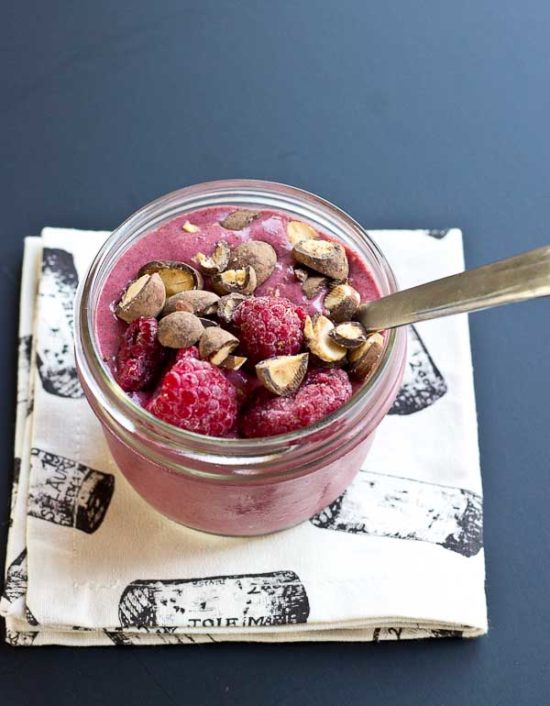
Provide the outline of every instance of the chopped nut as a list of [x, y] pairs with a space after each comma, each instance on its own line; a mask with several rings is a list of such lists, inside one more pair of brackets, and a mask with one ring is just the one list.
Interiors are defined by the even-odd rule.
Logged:
[[151, 317], [156, 317], [164, 307], [166, 295], [163, 282], [159, 275], [155, 274], [143, 274], [135, 280], [130, 283], [123, 294], [115, 310], [116, 315], [125, 322], [130, 323], [142, 316]]
[[190, 313], [181, 311], [176, 311], [164, 317], [159, 322], [157, 337], [159, 341], [163, 346], [171, 348], [187, 348], [195, 344], [200, 338], [203, 333], [204, 328], [198, 317]]
[[363, 326], [359, 322], [349, 321], [337, 325], [334, 329], [330, 331], [329, 336], [339, 345], [349, 349], [353, 349], [358, 348], [361, 344], [365, 342], [367, 338], [367, 334]]
[[260, 211], [246, 210], [236, 210], [228, 215], [220, 224], [223, 227], [229, 230], [235, 230], [233, 231], [241, 230], [247, 226], [260, 215]]
[[383, 351], [384, 343], [384, 338], [380, 333], [375, 333], [370, 335], [364, 343], [359, 347], [349, 352], [350, 372], [354, 377], [365, 380], [371, 376], [377, 366]]
[[240, 356], [235, 356], [230, 354], [221, 362], [220, 366], [226, 369], [237, 371], [235, 370], [239, 370], [246, 362], [248, 358]]
[[166, 290], [166, 296], [169, 297], [177, 293], [188, 290], [201, 289], [203, 285], [203, 280], [201, 274], [191, 266], [179, 261], [152, 261], [143, 266], [139, 271], [139, 275], [158, 273], [164, 283]]
[[257, 287], [267, 280], [272, 273], [277, 262], [277, 255], [273, 247], [267, 242], [256, 240], [250, 240], [239, 245], [231, 251], [229, 262], [229, 267], [235, 269], [242, 269], [250, 265], [256, 271]]
[[183, 230], [190, 233], [200, 232], [200, 228], [197, 226], [193, 224], [188, 221], [184, 221], [186, 222], [182, 225], [182, 230]]
[[334, 329], [334, 324], [326, 317], [322, 315], [315, 315], [312, 319], [307, 315], [304, 327], [304, 334], [308, 348], [315, 355], [321, 360], [327, 362], [337, 362], [341, 360], [345, 357], [347, 352], [345, 348], [334, 342], [330, 336], [330, 332]]
[[229, 247], [225, 241], [219, 241], [216, 245], [211, 255], [207, 256], [200, 252], [195, 256], [195, 261], [196, 260], [202, 273], [208, 275], [213, 275], [224, 271], [227, 267], [229, 262], [230, 252]]
[[294, 274], [296, 278], [300, 283], [304, 283], [308, 278], [311, 275], [307, 271], [301, 268], [294, 268]]
[[288, 239], [293, 246], [297, 245], [301, 241], [307, 239], [316, 239], [320, 237], [316, 230], [308, 224], [298, 221], [290, 221], [287, 225], [287, 235]]
[[219, 327], [211, 327], [204, 330], [199, 342], [199, 353], [201, 357], [215, 365], [221, 364], [227, 357], [239, 344], [239, 340], [231, 333]]
[[190, 311], [198, 316], [203, 315], [211, 315], [216, 313], [218, 303], [220, 298], [213, 292], [206, 290], [189, 290], [178, 293], [172, 296], [167, 299], [163, 310], [163, 315], [165, 316], [177, 310], [186, 310], [179, 307], [184, 305], [190, 307]]
[[296, 355], [280, 356], [267, 359], [256, 364], [255, 368], [257, 376], [264, 386], [274, 394], [282, 396], [292, 394], [300, 385], [307, 371], [309, 355], [306, 353]]
[[236, 293], [231, 293], [220, 298], [218, 302], [217, 313], [218, 318], [219, 318], [226, 323], [231, 323], [231, 322], [236, 311], [239, 307], [248, 297], [244, 295]]
[[215, 291], [221, 294], [233, 293], [252, 294], [256, 288], [257, 284], [257, 280], [255, 270], [250, 266], [240, 269], [229, 269], [222, 273], [215, 275], [212, 279], [212, 285]]
[[349, 270], [348, 262], [345, 250], [341, 244], [327, 240], [315, 239], [306, 239], [298, 242], [294, 247], [292, 252], [296, 261], [331, 279], [338, 281], [342, 281], [347, 278]]
[[339, 284], [330, 289], [324, 300], [324, 306], [327, 310], [330, 317], [334, 322], [342, 322], [351, 320], [355, 311], [360, 303], [360, 295], [354, 288], [347, 284]]
[[302, 284], [302, 290], [307, 298], [308, 299], [312, 299], [320, 293], [327, 285], [328, 281], [326, 277], [313, 275], [308, 277]]

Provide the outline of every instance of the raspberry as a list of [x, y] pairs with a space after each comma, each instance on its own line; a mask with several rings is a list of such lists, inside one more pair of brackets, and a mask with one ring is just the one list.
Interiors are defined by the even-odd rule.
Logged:
[[161, 370], [165, 355], [165, 350], [157, 340], [158, 323], [155, 318], [142, 317], [132, 322], [124, 332], [115, 362], [115, 378], [124, 391], [137, 391], [143, 389], [153, 382]]
[[224, 376], [220, 370], [210, 363], [196, 359], [196, 349], [191, 348], [178, 354], [177, 361], [164, 376], [158, 388], [147, 406], [148, 411], [166, 422], [189, 431], [212, 436], [224, 436], [234, 427], [237, 417], [237, 390]]
[[255, 297], [244, 301], [236, 311], [233, 321], [239, 329], [241, 345], [250, 359], [254, 363], [271, 357], [283, 355], [292, 355], [300, 352], [303, 344], [303, 322], [305, 318], [305, 312], [285, 298], [271, 297]]
[[352, 387], [346, 372], [339, 369], [319, 369], [309, 372], [302, 385], [292, 397], [274, 397], [264, 390], [260, 391], [241, 419], [241, 429], [243, 436], [250, 438], [271, 436], [285, 433], [309, 426], [329, 415], [349, 400], [352, 394]]
[[176, 363], [185, 358], [190, 357], [198, 359], [199, 357], [199, 353], [197, 347], [194, 346], [187, 348], [178, 349], [176, 354], [175, 361]]

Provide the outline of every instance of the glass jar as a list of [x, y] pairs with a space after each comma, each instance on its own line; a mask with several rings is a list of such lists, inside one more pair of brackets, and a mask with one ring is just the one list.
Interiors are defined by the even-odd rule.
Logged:
[[397, 289], [395, 277], [384, 256], [359, 224], [329, 202], [299, 189], [276, 183], [248, 180], [227, 180], [196, 185], [165, 195], [136, 212], [114, 231], [96, 256], [77, 294], [75, 334], [76, 360], [83, 389], [91, 407], [101, 423], [113, 457], [128, 481], [146, 501], [167, 517], [196, 529], [224, 535], [258, 535], [290, 527], [314, 515], [341, 494], [358, 472], [372, 443], [375, 429], [391, 407], [401, 383], [406, 357], [406, 334], [404, 328], [389, 331], [379, 366], [370, 380], [341, 409], [310, 427], [270, 438], [240, 439], [213, 438], [178, 429], [156, 418], [131, 400], [116, 383], [100, 355], [95, 330], [97, 303], [104, 284], [115, 262], [137, 239], [176, 216], [208, 206], [230, 205], [246, 208], [279, 210], [308, 223], [346, 244], [364, 258], [382, 295], [390, 294]]

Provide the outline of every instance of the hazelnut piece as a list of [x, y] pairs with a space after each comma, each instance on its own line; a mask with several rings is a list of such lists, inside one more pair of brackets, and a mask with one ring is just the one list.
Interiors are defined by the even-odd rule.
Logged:
[[172, 296], [167, 299], [163, 311], [163, 315], [167, 315], [179, 309], [181, 305], [186, 305], [191, 312], [199, 316], [204, 315], [210, 315], [215, 314], [220, 297], [213, 292], [206, 290], [189, 290], [178, 293]]
[[242, 269], [250, 265], [255, 271], [258, 286], [267, 280], [272, 273], [277, 262], [277, 256], [273, 247], [267, 242], [256, 240], [250, 240], [239, 245], [231, 251], [229, 262], [229, 267], [235, 269]]
[[246, 362], [248, 358], [241, 356], [235, 356], [230, 354], [221, 362], [220, 366], [226, 369], [235, 371], [240, 369]]
[[210, 256], [206, 256], [201, 252], [197, 253], [194, 259], [196, 260], [202, 273], [210, 276], [224, 271], [227, 267], [229, 262], [230, 252], [229, 247], [225, 241], [219, 241], [216, 245]]
[[320, 237], [317, 231], [311, 226], [305, 223], [298, 221], [290, 221], [287, 225], [287, 236], [289, 241], [293, 246], [297, 245], [300, 241], [308, 239], [317, 239]]
[[239, 307], [248, 297], [244, 295], [236, 293], [231, 293], [220, 298], [218, 302], [217, 311], [217, 316], [226, 323], [231, 323], [231, 322], [236, 311]]
[[257, 376], [264, 386], [272, 393], [281, 396], [289, 395], [295, 392], [301, 383], [307, 371], [309, 357], [308, 352], [296, 355], [280, 356], [267, 359], [256, 364], [255, 368]]
[[308, 299], [312, 299], [316, 296], [327, 286], [328, 282], [327, 278], [322, 276], [313, 275], [308, 277], [302, 284], [302, 290], [307, 298]]
[[303, 284], [308, 278], [310, 276], [308, 272], [305, 270], [301, 268], [294, 268], [293, 272], [296, 278], [299, 282]]
[[359, 322], [351, 321], [338, 324], [335, 328], [330, 331], [329, 336], [339, 345], [349, 349], [354, 349], [358, 347], [367, 340], [367, 334], [363, 326]]
[[384, 343], [384, 338], [380, 333], [375, 333], [370, 335], [363, 344], [349, 353], [350, 370], [350, 374], [357, 378], [364, 380], [368, 379], [372, 374], [376, 368], [383, 351]]
[[260, 215], [260, 211], [246, 210], [243, 209], [234, 211], [225, 217], [225, 219], [219, 224], [224, 228], [235, 231], [241, 230], [247, 226]]
[[329, 317], [335, 322], [342, 322], [351, 320], [360, 302], [360, 296], [358, 292], [348, 284], [338, 284], [329, 291], [324, 300], [324, 306], [328, 312]]
[[130, 323], [143, 316], [148, 317], [156, 317], [164, 307], [166, 295], [164, 285], [159, 275], [155, 274], [143, 274], [129, 284], [116, 307], [115, 312], [118, 317], [127, 323]]
[[199, 232], [200, 228], [197, 226], [193, 224], [186, 220], [182, 226], [182, 230], [186, 232], [191, 233]]
[[250, 266], [240, 269], [229, 269], [222, 273], [214, 275], [212, 279], [212, 285], [215, 291], [220, 294], [237, 293], [248, 295], [253, 293], [257, 285], [257, 280], [255, 270]]
[[239, 340], [231, 333], [219, 327], [215, 326], [204, 330], [199, 342], [199, 353], [202, 359], [207, 360], [215, 365], [220, 365], [227, 357], [239, 344]]
[[340, 361], [346, 356], [347, 350], [333, 341], [329, 334], [334, 328], [334, 324], [326, 317], [322, 315], [315, 315], [313, 319], [307, 316], [304, 327], [304, 334], [308, 348], [315, 355], [322, 361], [331, 363]]
[[139, 271], [139, 275], [150, 274], [157, 273], [164, 283], [166, 290], [166, 296], [169, 297], [182, 291], [197, 289], [201, 289], [203, 285], [203, 280], [201, 274], [191, 266], [179, 261], [152, 261], [143, 266]]
[[188, 312], [176, 311], [160, 319], [157, 336], [159, 341], [163, 346], [171, 348], [187, 348], [195, 344], [200, 338], [204, 331], [204, 328], [198, 317]]
[[307, 239], [299, 242], [295, 245], [292, 252], [296, 261], [323, 275], [337, 281], [342, 281], [347, 278], [349, 270], [348, 262], [345, 250], [341, 244], [327, 240], [317, 239]]

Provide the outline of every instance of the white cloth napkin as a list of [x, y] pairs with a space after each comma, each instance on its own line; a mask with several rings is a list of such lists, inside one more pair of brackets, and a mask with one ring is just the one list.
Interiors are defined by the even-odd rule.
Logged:
[[[0, 611], [6, 617], [7, 641], [14, 645], [73, 645], [182, 644], [225, 641], [275, 642], [308, 640], [369, 641], [456, 635], [473, 638], [487, 630], [482, 539], [482, 503], [474, 392], [467, 320], [464, 315], [425, 323], [410, 330], [409, 364], [404, 385], [388, 417], [381, 424], [372, 450], [354, 484], [323, 512], [295, 528], [269, 536], [250, 538], [216, 537], [191, 530], [163, 518], [132, 490], [111, 459], [99, 426], [83, 396], [76, 377], [72, 347], [73, 301], [76, 286], [107, 233], [45, 228], [41, 238], [26, 238], [21, 298], [19, 375], [13, 497], [6, 566], [6, 578]], [[463, 269], [462, 233], [455, 229], [448, 231], [379, 231], [370, 233], [390, 259], [403, 288]]]

